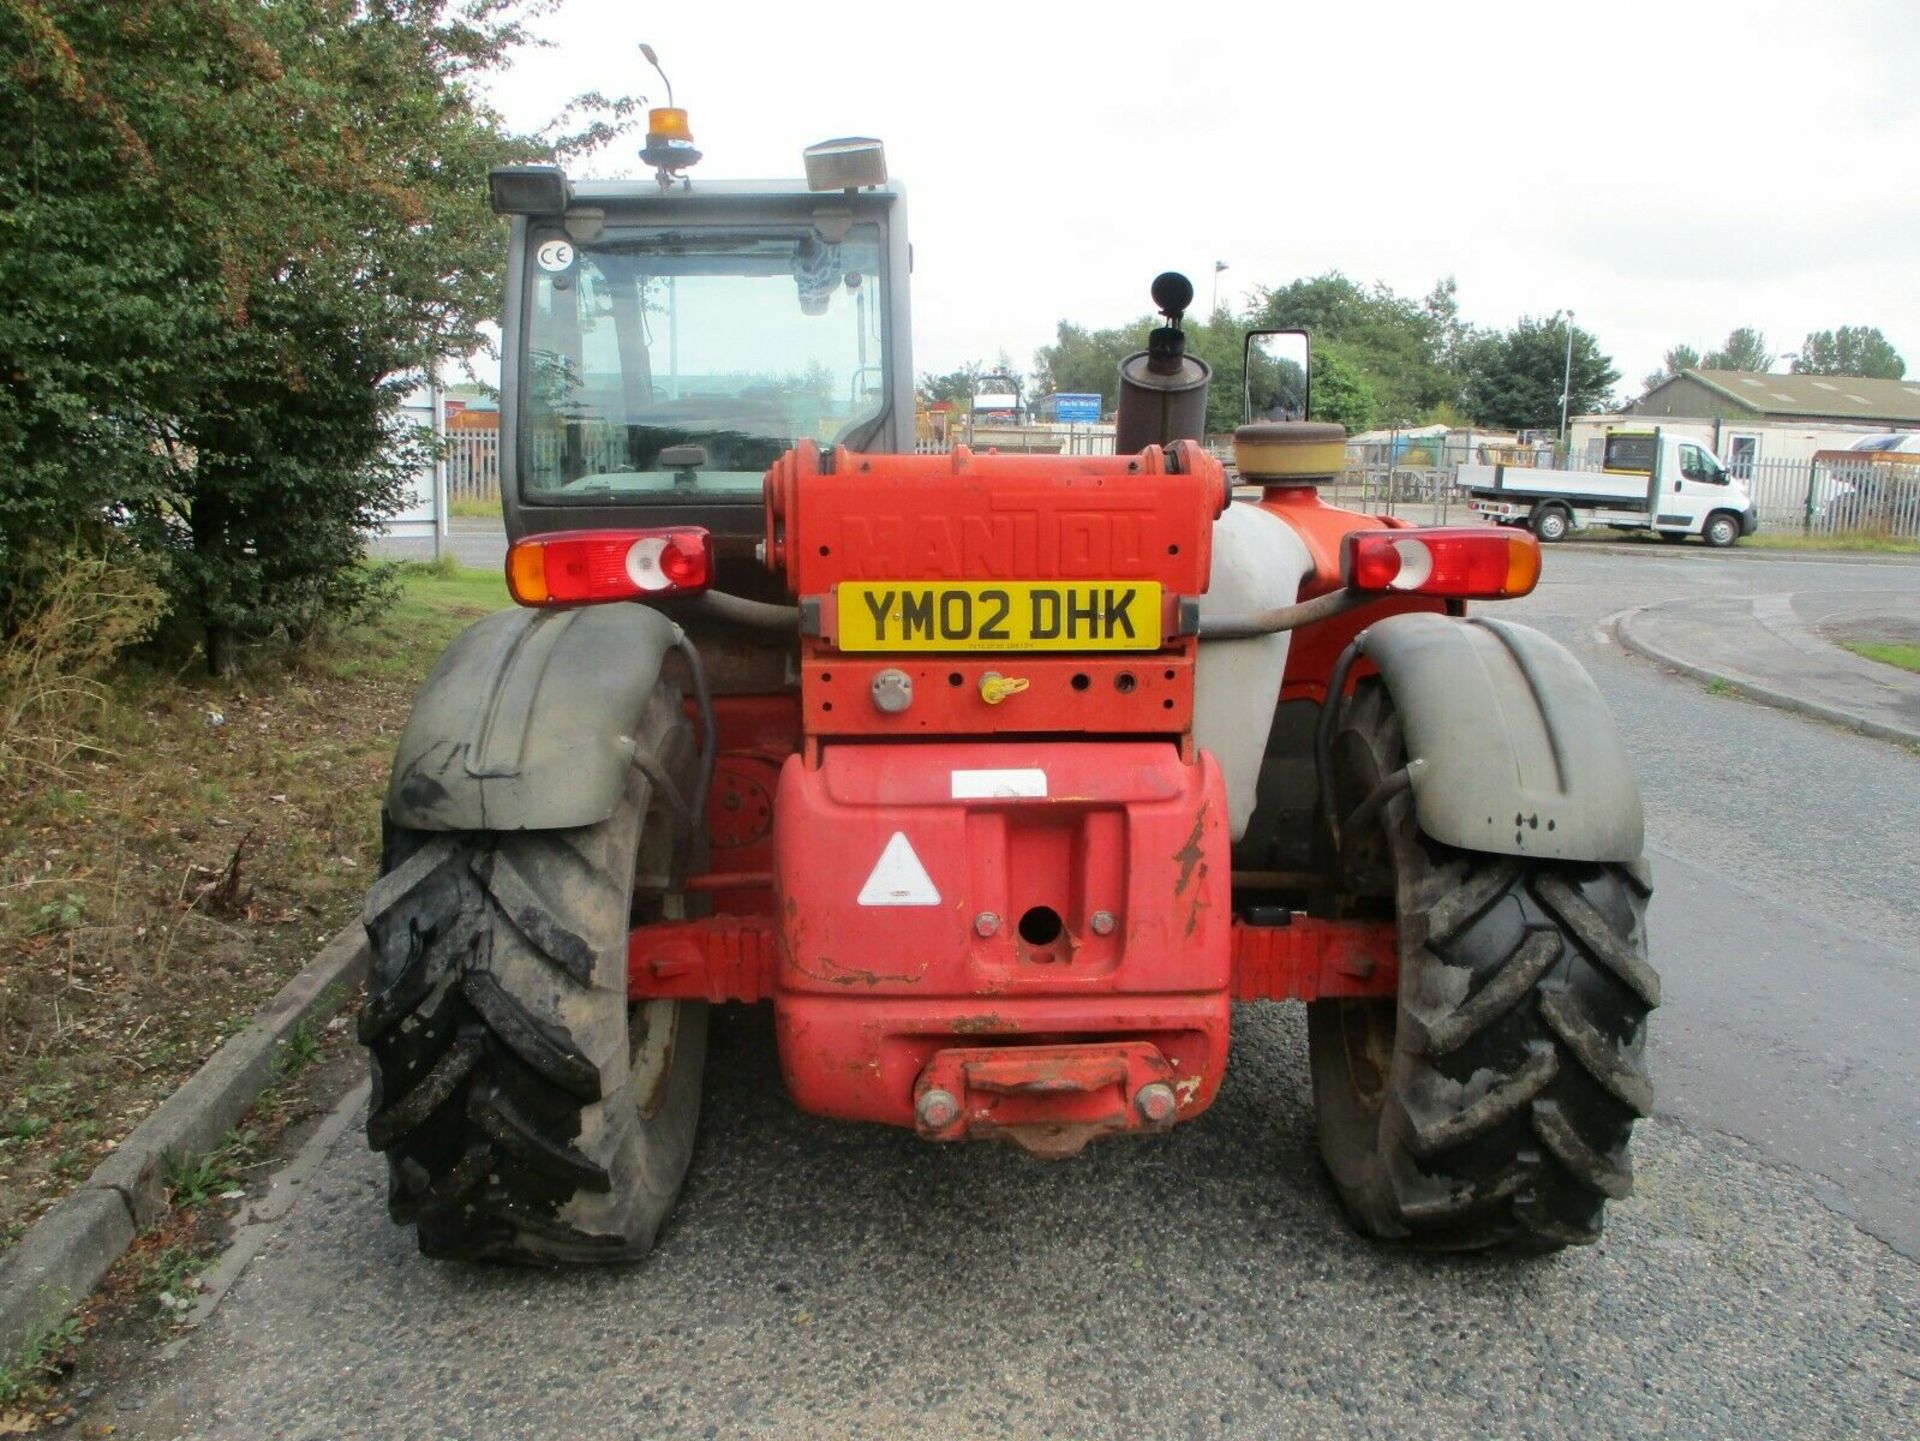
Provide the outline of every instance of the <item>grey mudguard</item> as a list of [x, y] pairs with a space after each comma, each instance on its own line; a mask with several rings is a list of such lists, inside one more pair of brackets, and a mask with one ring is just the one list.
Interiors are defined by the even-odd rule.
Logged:
[[646, 606], [623, 603], [553, 611], [521, 609], [491, 615], [465, 630], [442, 655], [425, 681], [399, 743], [386, 805], [394, 823], [416, 830], [446, 831], [559, 829], [597, 823], [612, 814], [632, 758], [635, 727], [678, 632], [672, 621]]
[[1637, 780], [1621, 735], [1597, 688], [1578, 661], [1556, 641], [1528, 627], [1482, 618], [1462, 620], [1426, 613], [1389, 617], [1366, 629], [1361, 649], [1380, 671], [1402, 721], [1420, 829], [1439, 842], [1469, 850], [1575, 861], [1630, 862], [1643, 852], [1643, 816]]

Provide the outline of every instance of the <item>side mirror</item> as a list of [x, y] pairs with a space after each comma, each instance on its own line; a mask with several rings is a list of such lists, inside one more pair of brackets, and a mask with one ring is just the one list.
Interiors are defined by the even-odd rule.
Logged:
[[1250, 330], [1245, 337], [1244, 358], [1243, 423], [1308, 419], [1310, 403], [1310, 338], [1304, 329]]

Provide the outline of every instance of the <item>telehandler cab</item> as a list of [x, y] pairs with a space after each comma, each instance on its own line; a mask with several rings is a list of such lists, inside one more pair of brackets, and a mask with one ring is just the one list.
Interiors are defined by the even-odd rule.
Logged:
[[804, 1111], [913, 1128], [932, 1143], [997, 1136], [1046, 1157], [1200, 1118], [1222, 1084], [1235, 1001], [1306, 1002], [1321, 1154], [1352, 1221], [1370, 1236], [1438, 1248], [1549, 1249], [1598, 1237], [1606, 1201], [1630, 1190], [1629, 1131], [1652, 1108], [1643, 1037], [1659, 984], [1646, 959], [1641, 809], [1630, 760], [1593, 682], [1559, 644], [1524, 626], [1466, 616], [1465, 602], [1530, 592], [1541, 562], [1533, 536], [1486, 527], [1425, 529], [1327, 506], [1315, 486], [1341, 468], [1344, 432], [1309, 420], [1304, 336], [1249, 336], [1247, 425], [1234, 437], [1239, 486], [1200, 442], [1208, 368], [1183, 350], [1184, 278], [1154, 282], [1166, 323], [1122, 369], [1118, 455], [914, 454], [905, 200], [873, 142], [834, 142], [807, 152], [810, 184], [690, 183], [685, 112], [663, 111], [648, 136], [659, 183], [574, 182], [553, 166], [496, 170], [493, 204], [512, 219], [504, 336], [501, 473], [514, 609], [473, 624], [436, 663], [402, 736], [386, 801], [385, 867], [364, 909], [375, 962], [360, 1026], [375, 1078], [368, 1138], [390, 1160], [390, 1209], [430, 1255], [553, 1263], [635, 1259], [648, 1251], [689, 1166], [711, 1005], [771, 1003], [785, 1084]]

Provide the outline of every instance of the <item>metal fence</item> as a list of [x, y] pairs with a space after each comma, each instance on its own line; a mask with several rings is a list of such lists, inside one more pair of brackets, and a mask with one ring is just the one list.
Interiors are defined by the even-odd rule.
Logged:
[[[1732, 469], [1750, 491], [1764, 531], [1813, 535], [1883, 535], [1891, 538], [1920, 539], [1920, 465], [1864, 457], [1857, 459], [1752, 460]], [[1379, 445], [1349, 446], [1347, 466], [1328, 498], [1363, 509], [1408, 510], [1442, 521], [1466, 500], [1456, 481], [1462, 464], [1501, 464], [1551, 470], [1601, 467], [1600, 442], [1594, 442], [1581, 453], [1559, 453], [1551, 446], [1509, 446], [1456, 440], [1401, 437]]]
[[1090, 423], [1031, 422], [1020, 424], [981, 421], [976, 424], [970, 416], [956, 425], [946, 436], [916, 441], [915, 454], [949, 454], [955, 444], [964, 444], [980, 452], [1090, 456], [1114, 454], [1115, 428], [1112, 422]]
[[1864, 534], [1920, 540], [1920, 464], [1896, 464], [1864, 457], [1860, 459], [1749, 462], [1738, 469], [1754, 497], [1763, 528], [1775, 531], [1797, 531], [1808, 535]]
[[497, 431], [458, 430], [447, 433], [446, 475], [448, 501], [476, 501], [497, 503], [499, 498], [499, 436]]
[[[1895, 464], [1882, 460], [1853, 460], [1765, 460], [1746, 463], [1734, 471], [1750, 488], [1764, 530], [1814, 535], [1873, 534], [1920, 540], [1920, 464]], [[1349, 446], [1343, 472], [1322, 492], [1330, 502], [1358, 509], [1403, 514], [1427, 524], [1465, 518], [1464, 495], [1456, 484], [1461, 464], [1501, 464], [1549, 469], [1599, 465], [1597, 456], [1555, 454], [1553, 449], [1474, 443], [1455, 437], [1395, 437], [1381, 443]], [[499, 494], [499, 441], [497, 431], [454, 431], [447, 436], [447, 493], [451, 501], [497, 502]], [[1112, 427], [1032, 427], [1026, 442], [1035, 450], [1058, 454], [1111, 454]], [[995, 450], [1018, 450], [1020, 437], [995, 434]], [[949, 443], [922, 441], [914, 447], [919, 454], [944, 453]], [[1231, 465], [1231, 447], [1219, 442], [1214, 453]]]

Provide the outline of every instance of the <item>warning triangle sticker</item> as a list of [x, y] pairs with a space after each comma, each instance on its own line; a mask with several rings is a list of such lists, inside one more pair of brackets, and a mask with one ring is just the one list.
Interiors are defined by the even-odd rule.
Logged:
[[920, 906], [939, 905], [941, 897], [928, 873], [903, 833], [896, 831], [889, 840], [858, 896], [858, 904], [865, 907]]

